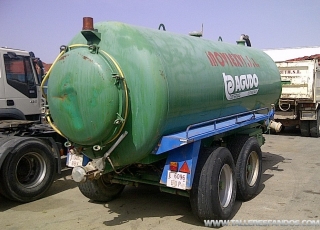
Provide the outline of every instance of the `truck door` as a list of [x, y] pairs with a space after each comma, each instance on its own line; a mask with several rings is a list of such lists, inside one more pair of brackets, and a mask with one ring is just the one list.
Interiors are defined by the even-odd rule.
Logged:
[[29, 115], [40, 114], [40, 101], [38, 100], [37, 83], [35, 78], [35, 74], [31, 60], [30, 56], [16, 55], [18, 54], [8, 52], [7, 54], [3, 54], [4, 66], [5, 72], [3, 77], [4, 79], [4, 87], [5, 97], [7, 108], [15, 108], [23, 112], [26, 116]]
[[5, 108], [6, 106], [5, 94], [4, 89], [4, 83], [6, 80], [5, 81], [4, 71], [1, 71], [3, 69], [4, 69], [2, 58], [2, 56], [0, 56], [0, 103], [0, 108]]

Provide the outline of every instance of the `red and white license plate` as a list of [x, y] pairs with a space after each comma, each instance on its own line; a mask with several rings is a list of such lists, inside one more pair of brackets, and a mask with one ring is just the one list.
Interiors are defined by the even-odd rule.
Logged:
[[177, 172], [175, 172], [168, 170], [167, 179], [167, 186], [170, 187], [178, 189], [186, 190], [187, 178], [187, 173]]
[[83, 155], [73, 154], [72, 155], [69, 151], [67, 154], [67, 159], [66, 164], [69, 168], [70, 167], [82, 166], [83, 160]]

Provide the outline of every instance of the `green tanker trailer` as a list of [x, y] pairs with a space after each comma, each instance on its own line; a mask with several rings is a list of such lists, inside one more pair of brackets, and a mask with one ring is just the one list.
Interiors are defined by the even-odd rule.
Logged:
[[136, 185], [143, 183], [159, 186], [161, 191], [190, 197], [191, 206], [195, 215], [201, 219], [225, 219], [230, 216], [236, 197], [243, 200], [248, 200], [254, 197], [259, 185], [261, 174], [261, 145], [265, 142], [262, 133], [275, 123], [271, 121], [273, 114], [272, 104], [278, 100], [281, 92], [281, 84], [279, 72], [273, 60], [262, 51], [249, 47], [218, 42], [115, 22], [105, 22], [93, 24], [92, 18], [84, 18], [82, 31], [73, 38], [67, 46], [62, 46], [60, 54], [48, 72], [44, 82], [48, 81], [47, 99], [48, 103], [47, 118], [53, 128], [67, 139], [65, 146], [69, 148], [68, 165], [73, 167], [72, 175], [82, 193], [91, 200], [100, 201], [109, 201], [121, 193], [125, 185]]

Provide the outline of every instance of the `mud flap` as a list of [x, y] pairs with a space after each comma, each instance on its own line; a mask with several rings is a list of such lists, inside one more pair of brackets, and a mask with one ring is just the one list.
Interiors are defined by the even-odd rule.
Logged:
[[[189, 190], [191, 189], [197, 163], [200, 147], [201, 141], [197, 141], [182, 146], [178, 148], [172, 150], [168, 152], [168, 156], [163, 170], [161, 178], [160, 183], [176, 189]], [[170, 163], [175, 164], [177, 171], [170, 170]]]

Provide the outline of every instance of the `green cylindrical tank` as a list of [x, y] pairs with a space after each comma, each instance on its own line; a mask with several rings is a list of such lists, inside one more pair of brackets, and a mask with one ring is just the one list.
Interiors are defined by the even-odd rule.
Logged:
[[[215, 41], [135, 26], [117, 22], [104, 22], [94, 24], [95, 31], [82, 31], [72, 39], [66, 52], [58, 58], [51, 71], [48, 83], [48, 102], [52, 119], [57, 128], [75, 145], [83, 147], [83, 152], [90, 158], [100, 158], [125, 130], [129, 133], [110, 155], [115, 166], [122, 166], [136, 162], [148, 156], [156, 146], [161, 136], [183, 130], [191, 124], [263, 107], [269, 107], [278, 100], [281, 92], [281, 84], [279, 72], [274, 62], [267, 54], [255, 48]], [[93, 146], [101, 146], [102, 150], [93, 151]], [[96, 44], [98, 49], [94, 46], [87, 46], [87, 42]]]

